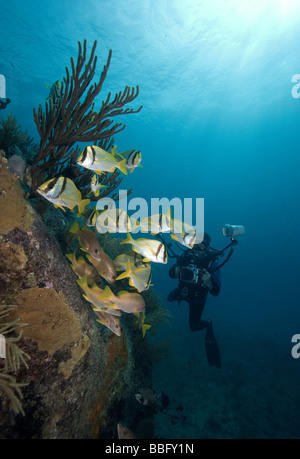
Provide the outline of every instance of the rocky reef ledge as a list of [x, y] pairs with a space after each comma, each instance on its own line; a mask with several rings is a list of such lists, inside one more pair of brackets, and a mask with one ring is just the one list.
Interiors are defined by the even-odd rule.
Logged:
[[[135, 383], [134, 367], [136, 367], [134, 341], [125, 327], [120, 338], [97, 323], [91, 309], [81, 295], [76, 278], [58, 244], [41, 219], [24, 196], [24, 192], [18, 180], [10, 171], [2, 151], [0, 162], [0, 307], [12, 306], [9, 319], [13, 322], [17, 317], [24, 326], [17, 346], [28, 355], [27, 366], [21, 362], [14, 376], [18, 384], [25, 384], [21, 389], [23, 396], [21, 400], [23, 413], [12, 409], [10, 399], [0, 390], [0, 438], [116, 438], [119, 419], [134, 419], [134, 410], [129, 402]], [[150, 364], [144, 355], [144, 364], [150, 377]], [[5, 372], [5, 359], [0, 359], [0, 371]], [[138, 350], [140, 355], [144, 343], [141, 339]]]

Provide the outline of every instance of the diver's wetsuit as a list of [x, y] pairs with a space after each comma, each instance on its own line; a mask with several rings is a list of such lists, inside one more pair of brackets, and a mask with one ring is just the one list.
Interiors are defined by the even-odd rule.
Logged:
[[220, 291], [220, 270], [213, 272], [218, 266], [218, 262], [214, 261], [213, 252], [209, 249], [203, 258], [198, 257], [198, 251], [194, 249], [187, 249], [178, 259], [176, 263], [170, 269], [169, 274], [171, 278], [176, 278], [175, 271], [176, 267], [187, 267], [194, 264], [197, 268], [205, 268], [211, 274], [212, 289], [210, 290], [199, 283], [191, 283], [183, 282], [179, 275], [179, 283], [178, 288], [169, 293], [168, 300], [171, 301], [176, 301], [185, 300], [189, 305], [189, 323], [191, 331], [199, 331], [210, 326], [211, 326], [211, 321], [205, 321], [201, 319], [202, 314], [204, 309], [207, 297], [208, 291], [214, 296], [218, 295]]
[[[218, 266], [213, 251], [209, 249], [203, 256], [199, 256], [198, 249], [188, 249], [180, 256], [175, 264], [171, 268], [169, 272], [170, 277], [176, 278], [175, 270], [178, 266], [181, 267], [181, 273], [179, 276], [179, 283], [178, 288], [169, 293], [168, 301], [176, 301], [185, 300], [189, 305], [189, 323], [191, 331], [200, 331], [206, 328], [205, 344], [207, 359], [210, 366], [221, 368], [221, 358], [217, 342], [214, 335], [212, 324], [210, 320], [202, 320], [201, 318], [206, 302], [208, 291], [214, 296], [218, 295], [220, 291], [220, 270], [214, 271]], [[199, 268], [198, 282], [189, 282], [183, 281], [182, 276], [183, 268], [193, 268], [195, 273], [190, 276], [197, 279], [197, 268]], [[206, 286], [202, 286], [201, 273], [201, 268], [205, 268], [211, 275], [212, 288], [209, 290]], [[188, 274], [193, 271], [188, 271]]]

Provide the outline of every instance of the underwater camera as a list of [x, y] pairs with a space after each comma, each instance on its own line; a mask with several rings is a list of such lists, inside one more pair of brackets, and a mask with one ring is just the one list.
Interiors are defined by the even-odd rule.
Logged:
[[223, 234], [225, 237], [229, 237], [233, 240], [236, 236], [240, 236], [244, 234], [245, 233], [245, 229], [244, 226], [240, 225], [235, 225], [225, 224], [223, 228]]
[[186, 267], [181, 268], [179, 276], [181, 281], [186, 283], [197, 284], [198, 282], [201, 277], [203, 270], [194, 265], [191, 264]]

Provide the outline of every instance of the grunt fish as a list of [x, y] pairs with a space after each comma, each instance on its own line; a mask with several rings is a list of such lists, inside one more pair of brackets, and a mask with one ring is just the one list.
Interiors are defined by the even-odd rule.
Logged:
[[149, 264], [142, 261], [144, 257], [140, 254], [132, 250], [127, 252], [116, 257], [114, 261], [116, 269], [119, 271], [126, 270], [128, 263], [128, 259], [130, 262], [130, 266], [132, 270], [133, 270], [140, 267], [145, 267], [149, 265]]
[[82, 199], [81, 193], [71, 179], [61, 176], [49, 180], [41, 185], [36, 191], [42, 196], [46, 199], [53, 203], [56, 208], [58, 207], [65, 211], [64, 206], [72, 210], [77, 204], [80, 215], [84, 210], [85, 206], [90, 203], [90, 199]]
[[102, 312], [96, 309], [94, 309], [94, 311], [98, 318], [97, 321], [98, 322], [110, 329], [112, 332], [118, 336], [121, 336], [121, 334], [120, 317], [106, 312]]
[[134, 240], [130, 234], [131, 233], [127, 233], [127, 239], [120, 242], [122, 244], [128, 243], [132, 244], [132, 250], [137, 252], [144, 256], [143, 261], [151, 261], [166, 264], [167, 262], [167, 252], [165, 247], [163, 243], [157, 240], [141, 238]]
[[95, 284], [90, 287], [88, 286], [87, 277], [88, 276], [84, 276], [84, 277], [77, 280], [78, 285], [80, 286], [85, 293], [84, 298], [92, 304], [93, 309], [98, 311], [103, 312], [109, 313], [116, 316], [120, 316], [121, 313], [110, 300], [105, 300], [100, 297], [104, 294], [104, 290], [99, 287]]
[[71, 267], [72, 269], [78, 277], [82, 277], [87, 276], [87, 279], [88, 285], [92, 285], [96, 280], [99, 276], [96, 270], [81, 256], [77, 259], [76, 258], [75, 251], [74, 253], [66, 254], [66, 256], [71, 262]]
[[77, 164], [83, 167], [94, 171], [98, 174], [108, 171], [109, 172], [114, 172], [116, 168], [122, 172], [127, 175], [127, 170], [125, 166], [126, 158], [119, 161], [110, 153], [95, 145], [92, 145], [85, 148], [78, 157]]
[[100, 182], [100, 178], [99, 175], [95, 174], [94, 174], [91, 180], [90, 189], [91, 187], [91, 193], [93, 193], [95, 197], [98, 197], [101, 188], [107, 187], [106, 185], [102, 185]]
[[172, 235], [171, 233], [171, 238], [177, 241], [183, 245], [189, 248], [192, 248], [195, 243], [197, 235], [196, 232], [195, 228], [193, 226], [181, 221], [177, 219], [173, 219], [172, 230], [171, 228]]
[[69, 230], [72, 233], [77, 234], [80, 244], [82, 250], [90, 254], [91, 257], [99, 262], [101, 259], [101, 248], [94, 232], [83, 226], [81, 230], [79, 226], [77, 219], [71, 226]]
[[134, 149], [130, 149], [122, 152], [121, 153], [117, 153], [117, 149], [116, 145], [114, 145], [111, 151], [112, 156], [117, 159], [122, 160], [122, 159], [126, 159], [125, 166], [125, 168], [131, 172], [132, 173], [135, 168], [139, 166], [142, 167], [141, 163], [142, 155], [140, 151]]
[[81, 216], [82, 219], [87, 227], [93, 227], [96, 225], [96, 221], [99, 214], [96, 209], [87, 209]]
[[98, 232], [102, 234], [106, 232], [114, 233], [118, 232], [119, 233], [126, 233], [132, 231], [132, 224], [130, 218], [126, 212], [126, 211], [122, 209], [111, 208], [103, 211], [99, 214], [96, 220], [96, 228]]
[[137, 319], [137, 324], [138, 324], [140, 329], [142, 329], [143, 338], [144, 338], [147, 330], [151, 328], [151, 325], [144, 322], [145, 320], [146, 314], [145, 316], [145, 311], [142, 311], [142, 313], [137, 312], [136, 314], [138, 321]]
[[148, 262], [146, 266], [143, 266], [132, 270], [130, 260], [128, 260], [126, 270], [115, 279], [120, 280], [129, 277], [129, 285], [137, 289], [138, 292], [145, 291], [150, 287], [152, 275], [152, 271], [151, 266]]
[[151, 232], [151, 234], [155, 234], [163, 232], [170, 232], [172, 227], [171, 209], [170, 207], [166, 214], [156, 214], [146, 218], [142, 220], [138, 226], [141, 230], [147, 232]]
[[121, 291], [116, 295], [112, 292], [108, 285], [106, 286], [103, 292], [99, 298], [103, 301], [110, 301], [114, 304], [116, 308], [126, 313], [140, 312], [145, 309], [145, 302], [143, 298], [140, 294], [136, 293], [132, 293], [125, 291]]
[[111, 284], [114, 285], [116, 280], [117, 275], [113, 260], [101, 249], [101, 260], [97, 260], [93, 257], [87, 256], [88, 260], [92, 263], [98, 274]]
[[45, 86], [47, 86], [49, 90], [49, 96], [45, 99], [52, 99], [53, 104], [56, 105], [61, 102], [63, 96], [62, 87], [59, 81], [57, 79], [52, 85], [51, 87], [45, 83]]
[[142, 157], [141, 152], [137, 150], [131, 149], [127, 150], [120, 153], [120, 156], [126, 159], [125, 168], [129, 170], [130, 170], [131, 174], [138, 166], [142, 167], [141, 163]]

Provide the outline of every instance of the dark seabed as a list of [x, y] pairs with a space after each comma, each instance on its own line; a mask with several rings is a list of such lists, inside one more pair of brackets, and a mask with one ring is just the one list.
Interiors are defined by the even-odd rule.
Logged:
[[171, 344], [168, 357], [154, 368], [154, 381], [158, 390], [163, 389], [170, 398], [169, 413], [177, 417], [172, 422], [170, 417], [162, 413], [157, 414], [155, 420], [155, 431], [157, 438], [180, 439], [190, 439], [203, 438], [212, 439], [299, 438], [299, 392], [297, 387], [298, 373], [297, 362], [291, 361], [288, 348], [271, 341], [242, 335], [239, 330], [232, 330], [231, 336], [220, 333], [218, 340], [222, 347], [223, 370], [207, 367], [203, 336], [194, 339], [190, 336], [179, 338], [180, 330], [173, 327], [178, 336]]

